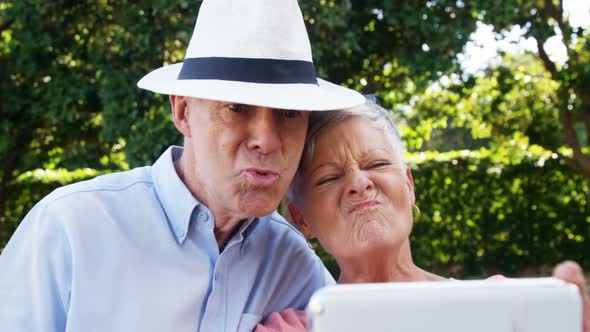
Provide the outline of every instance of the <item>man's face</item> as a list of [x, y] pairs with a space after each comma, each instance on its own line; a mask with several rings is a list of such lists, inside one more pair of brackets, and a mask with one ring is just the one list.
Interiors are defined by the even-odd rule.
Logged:
[[186, 103], [188, 131], [185, 135], [185, 147], [192, 156], [193, 164], [189, 173], [184, 177], [193, 177], [196, 181], [197, 198], [217, 213], [221, 213], [226, 216], [241, 218], [266, 215], [276, 209], [290, 182], [294, 175], [300, 159], [307, 131], [309, 113], [289, 110], [282, 110], [225, 102], [188, 98]]

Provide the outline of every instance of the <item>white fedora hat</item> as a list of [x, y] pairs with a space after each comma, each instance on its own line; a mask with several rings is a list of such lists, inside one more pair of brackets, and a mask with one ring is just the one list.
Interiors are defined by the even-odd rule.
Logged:
[[184, 62], [165, 66], [155, 70], [143, 77], [137, 84], [141, 88], [164, 94], [185, 96], [284, 109], [315, 111], [320, 110], [332, 110], [353, 107], [364, 103], [365, 98], [357, 92], [317, 78], [315, 74], [309, 40], [297, 0], [203, 0], [193, 34], [187, 49]]

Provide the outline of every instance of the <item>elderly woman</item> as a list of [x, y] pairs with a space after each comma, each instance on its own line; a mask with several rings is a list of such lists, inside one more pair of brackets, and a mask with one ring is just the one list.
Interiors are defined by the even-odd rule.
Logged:
[[444, 278], [417, 267], [412, 260], [409, 238], [413, 223], [412, 208], [416, 209], [413, 179], [411, 171], [406, 165], [403, 158], [403, 146], [398, 132], [388, 111], [372, 102], [356, 108], [339, 112], [319, 113], [310, 129], [299, 170], [291, 185], [289, 211], [294, 222], [307, 238], [317, 238], [326, 251], [334, 256], [341, 270], [339, 283], [444, 280]]
[[[412, 174], [403, 158], [403, 146], [400, 135], [389, 112], [371, 101], [361, 106], [343, 111], [317, 112], [312, 115], [306, 144], [297, 174], [291, 184], [288, 195], [290, 202], [288, 208], [294, 222], [307, 238], [317, 238], [326, 251], [335, 257], [341, 272], [337, 283], [359, 283], [421, 281], [444, 281], [448, 279], [422, 269], [413, 262], [409, 237], [414, 223], [413, 215], [417, 212]], [[259, 325], [256, 331], [305, 331], [306, 323], [302, 312], [288, 310], [270, 316], [264, 325]], [[583, 274], [576, 264], [570, 262], [558, 266], [554, 274], [558, 277], [576, 283], [584, 290]], [[590, 329], [588, 322], [589, 315], [588, 296], [585, 292], [585, 332]]]

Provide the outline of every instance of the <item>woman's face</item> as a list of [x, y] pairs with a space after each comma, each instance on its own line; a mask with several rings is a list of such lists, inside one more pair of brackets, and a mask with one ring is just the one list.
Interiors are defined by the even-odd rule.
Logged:
[[405, 169], [382, 130], [376, 128], [360, 117], [352, 117], [329, 129], [318, 138], [312, 159], [308, 164], [303, 175], [304, 183], [300, 191], [302, 196], [301, 203], [296, 208], [299, 212], [299, 223], [295, 215], [296, 222], [309, 230], [312, 237], [317, 237], [324, 248], [338, 259], [357, 256], [379, 249], [392, 249], [398, 247], [408, 239], [413, 223], [411, 206], [414, 202], [413, 182], [410, 171]]

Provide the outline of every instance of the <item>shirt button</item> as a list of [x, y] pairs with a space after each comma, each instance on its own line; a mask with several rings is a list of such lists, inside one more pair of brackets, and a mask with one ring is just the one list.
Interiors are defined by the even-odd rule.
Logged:
[[183, 237], [185, 234], [184, 230], [180, 229], [177, 229], [176, 233], [178, 237]]
[[204, 213], [200, 213], [198, 218], [199, 220], [199, 221], [203, 222], [209, 219], [208, 213], [206, 212], [202, 212]]

